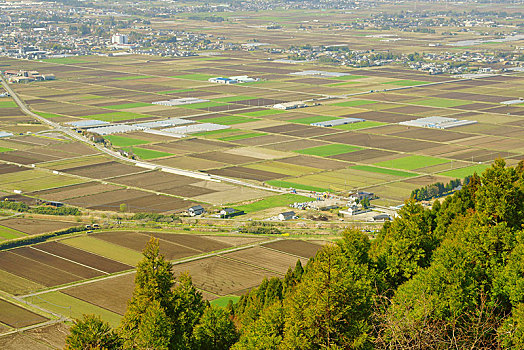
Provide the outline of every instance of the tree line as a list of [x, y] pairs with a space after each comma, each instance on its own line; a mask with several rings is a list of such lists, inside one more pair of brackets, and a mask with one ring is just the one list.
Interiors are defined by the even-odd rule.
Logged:
[[524, 349], [524, 162], [508, 168], [503, 160], [498, 160], [480, 176], [474, 174], [462, 189], [428, 209], [409, 199], [392, 222], [386, 222], [374, 241], [359, 230], [347, 229], [336, 243], [325, 245], [304, 267], [299, 262], [282, 278], [271, 278], [241, 297], [238, 303], [220, 309], [210, 306], [192, 284], [189, 275], [181, 275], [176, 285], [171, 270], [171, 264], [158, 254], [158, 241], [151, 241], [144, 251], [144, 258], [138, 266], [134, 293], [120, 327], [116, 331], [92, 315], [76, 321], [67, 340], [68, 349], [102, 348], [107, 349], [416, 349]]

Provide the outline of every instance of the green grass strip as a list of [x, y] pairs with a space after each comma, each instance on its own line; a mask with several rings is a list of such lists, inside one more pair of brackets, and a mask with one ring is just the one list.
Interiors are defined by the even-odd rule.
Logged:
[[411, 86], [427, 84], [430, 83], [425, 81], [407, 80], [397, 80], [399, 81], [395, 81], [385, 82], [381, 84], [387, 84], [403, 86]]
[[362, 121], [364, 122], [359, 122], [355, 123], [347, 124], [336, 126], [334, 126], [334, 128], [344, 130], [356, 130], [369, 128], [384, 125], [388, 123], [386, 123], [373, 121]]
[[272, 186], [276, 187], [287, 188], [291, 188], [309, 191], [322, 192], [326, 192], [329, 190], [324, 188], [306, 185], [291, 182], [279, 180], [268, 180], [270, 181], [266, 181], [266, 183]]
[[233, 304], [236, 304], [240, 298], [239, 296], [233, 295], [228, 295], [213, 300], [209, 303], [212, 305], [216, 307], [226, 307], [229, 303], [231, 300]]
[[383, 174], [401, 177], [412, 177], [416, 175], [417, 174], [397, 170], [380, 168], [372, 166], [362, 165], [356, 165], [349, 168], [351, 169], [364, 171]]
[[284, 194], [265, 198], [250, 204], [239, 206], [235, 206], [236, 209], [245, 211], [247, 213], [258, 211], [270, 208], [287, 206], [292, 203], [297, 202], [311, 201], [311, 198], [294, 194]]
[[239, 113], [242, 115], [252, 117], [260, 117], [277, 114], [284, 113], [286, 113], [286, 111], [280, 110], [263, 110], [259, 111], [243, 113]]
[[110, 141], [114, 146], [119, 147], [127, 147], [137, 145], [150, 143], [149, 141], [133, 138], [124, 136], [116, 135], [107, 135], [109, 136], [104, 136], [104, 138]]
[[0, 147], [0, 153], [12, 151], [14, 151], [14, 149], [12, 149], [4, 147]]
[[114, 80], [135, 80], [144, 79], [153, 78], [155, 77], [144, 75], [139, 75], [135, 76], [130, 76], [116, 77], [112, 79]]
[[432, 157], [416, 155], [406, 157], [379, 162], [374, 164], [378, 166], [389, 168], [409, 170], [442, 164], [445, 163], [450, 162], [449, 160], [441, 158]]
[[10, 100], [6, 100], [4, 101], [0, 101], [0, 108], [15, 108], [19, 106], [14, 102], [15, 101]]
[[25, 298], [30, 302], [55, 312], [69, 317], [81, 319], [84, 314], [92, 314], [99, 315], [102, 319], [106, 321], [113, 327], [117, 327], [120, 322], [121, 316], [115, 313], [92, 304], [60, 292], [49, 292], [51, 293], [42, 294], [38, 296]]
[[473, 175], [473, 173], [476, 173], [480, 175], [484, 170], [490, 167], [490, 165], [484, 164], [477, 164], [479, 165], [475, 165], [468, 167], [462, 168], [446, 171], [438, 174], [454, 178], [464, 178], [468, 176]]
[[219, 139], [219, 140], [224, 141], [234, 141], [246, 139], [255, 137], [262, 136], [266, 135], [266, 133], [252, 132], [254, 133], [251, 133], [236, 135], [220, 138]]
[[0, 240], [8, 240], [21, 237], [26, 236], [24, 233], [10, 228], [9, 227], [1, 226], [0, 224]]
[[83, 116], [81, 118], [89, 119], [93, 119], [103, 121], [113, 122], [131, 120], [145, 118], [149, 117], [149, 116], [141, 114], [128, 112], [112, 112], [110, 113], [99, 114], [95, 115]]
[[233, 115], [231, 116], [226, 116], [207, 119], [204, 121], [206, 122], [219, 124], [224, 125], [231, 125], [257, 121], [261, 119], [250, 118], [242, 116], [237, 115]]
[[321, 156], [326, 157], [360, 150], [363, 149], [359, 147], [340, 144], [329, 144], [331, 145], [326, 145], [313, 147], [294, 151], [294, 152], [302, 154], [311, 155]]
[[349, 101], [332, 104], [335, 106], [346, 107], [356, 107], [358, 106], [370, 104], [377, 103], [376, 101], [364, 100], [356, 100], [352, 101]]
[[310, 116], [312, 117], [307, 117], [289, 120], [291, 122], [296, 123], [310, 125], [308, 124], [314, 123], [328, 121], [337, 119], [341, 119], [339, 117], [327, 116]]
[[130, 151], [140, 158], [145, 160], [149, 159], [153, 159], [170, 156], [175, 155], [170, 153], [153, 150], [146, 149], [138, 147], [131, 147], [124, 150], [129, 151]]
[[109, 106], [105, 106], [102, 108], [111, 109], [125, 109], [136, 108], [141, 107], [152, 106], [152, 104], [139, 102], [134, 102], [136, 103], [129, 103], [114, 105]]
[[62, 118], [65, 116], [52, 113], [40, 112], [34, 112], [38, 115], [44, 118]]
[[91, 236], [82, 236], [63, 240], [59, 242], [96, 254], [97, 254], [110, 259], [118, 261], [131, 266], [136, 266], [138, 262], [142, 259], [142, 254], [137, 251], [121, 246], [101, 240]]

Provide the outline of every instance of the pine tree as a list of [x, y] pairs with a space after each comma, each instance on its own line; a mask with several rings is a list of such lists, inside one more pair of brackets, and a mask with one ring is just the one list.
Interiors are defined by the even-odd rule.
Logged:
[[193, 349], [198, 350], [228, 350], [237, 341], [238, 337], [237, 331], [226, 310], [221, 308], [209, 307], [205, 309], [205, 310], [198, 324], [194, 329], [193, 334]]

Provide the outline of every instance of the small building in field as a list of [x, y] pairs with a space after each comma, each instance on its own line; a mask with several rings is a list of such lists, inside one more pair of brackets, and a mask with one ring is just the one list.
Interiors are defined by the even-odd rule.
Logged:
[[197, 205], [190, 207], [188, 210], [188, 212], [190, 216], [195, 216], [202, 215], [205, 211], [204, 207], [201, 205]]
[[245, 212], [243, 211], [232, 208], [224, 208], [219, 213], [221, 218], [229, 218], [245, 214]]
[[374, 216], [373, 217], [373, 221], [379, 222], [382, 221], [382, 222], [386, 221], [390, 221], [391, 219], [391, 217], [387, 214], [379, 214]]
[[298, 218], [295, 212], [293, 211], [287, 211], [289, 212], [285, 212], [281, 213], [277, 216], [280, 221], [284, 221], [296, 219]]

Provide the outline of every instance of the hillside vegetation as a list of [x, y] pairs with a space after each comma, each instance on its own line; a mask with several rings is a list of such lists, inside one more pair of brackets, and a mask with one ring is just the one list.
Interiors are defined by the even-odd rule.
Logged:
[[144, 252], [144, 258], [137, 271], [135, 292], [120, 328], [114, 331], [97, 318], [89, 317], [77, 321], [68, 339], [69, 349], [84, 349], [86, 345], [104, 348], [147, 349], [405, 349], [523, 349], [524, 343], [524, 163], [508, 168], [503, 160], [498, 160], [481, 175], [474, 175], [464, 188], [428, 209], [408, 200], [395, 220], [386, 224], [373, 242], [361, 231], [347, 230], [336, 244], [326, 245], [304, 268], [299, 263], [282, 279], [275, 278], [268, 280], [242, 297], [237, 304], [221, 308], [211, 307], [193, 287], [189, 276], [183, 274], [175, 287], [170, 264], [158, 255], [158, 243], [152, 240]]

